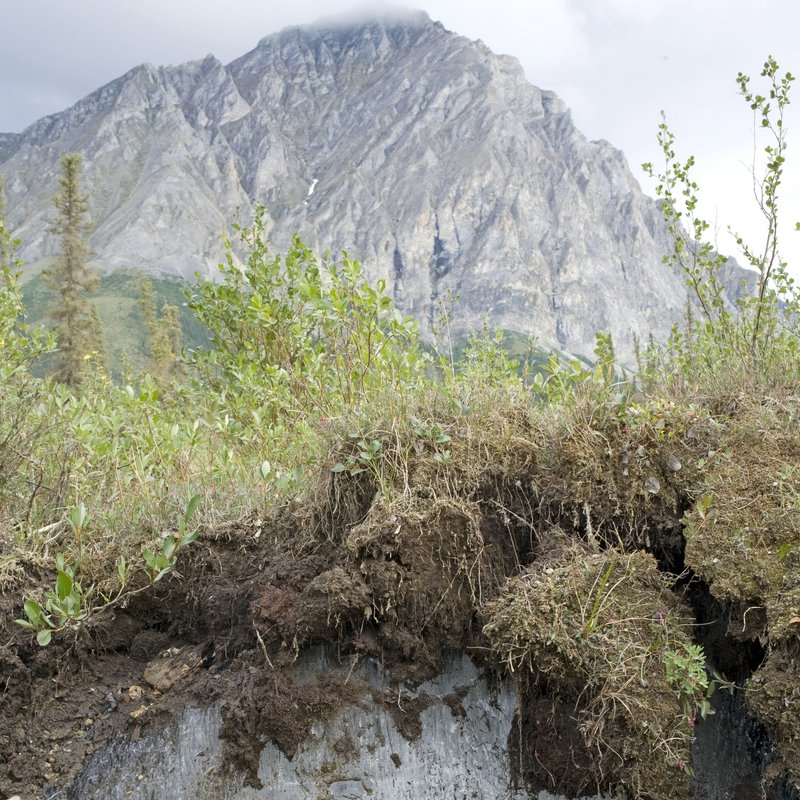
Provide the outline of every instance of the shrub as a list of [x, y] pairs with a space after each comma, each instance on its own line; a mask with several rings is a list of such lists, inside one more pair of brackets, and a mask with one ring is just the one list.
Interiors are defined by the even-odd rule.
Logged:
[[739, 292], [731, 283], [728, 260], [705, 239], [711, 225], [698, 214], [699, 188], [691, 174], [695, 161], [692, 155], [683, 162], [676, 156], [675, 139], [664, 118], [658, 128], [658, 142], [664, 157], [664, 169], [658, 173], [649, 162], [642, 167], [657, 180], [656, 193], [661, 199], [661, 210], [674, 242], [674, 251], [664, 259], [681, 270], [691, 296], [684, 331], [675, 328], [663, 359], [663, 376], [676, 372], [685, 382], [713, 382], [732, 374], [739, 381], [750, 379], [775, 384], [796, 376], [800, 298], [779, 250], [779, 191], [785, 166], [786, 132], [784, 117], [794, 76], [787, 72], [781, 74], [778, 64], [770, 55], [760, 73], [767, 83], [764, 96], [751, 88], [751, 78], [739, 72], [737, 87], [756, 118], [756, 131], [767, 136], [767, 143], [762, 145], [763, 165], [754, 164], [753, 187], [759, 211], [765, 222], [764, 244], [760, 250], [750, 246], [738, 232], [733, 235], [749, 266], [755, 270], [752, 289], [746, 286], [735, 303], [730, 298]]
[[252, 228], [236, 228], [248, 253], [245, 267], [237, 266], [230, 241], [226, 243], [227, 262], [220, 265], [221, 283], [201, 279], [190, 299], [190, 306], [211, 331], [212, 348], [192, 353], [191, 363], [198, 371], [206, 389], [214, 393], [243, 424], [249, 424], [254, 413], [260, 423], [270, 427], [308, 415], [327, 418], [363, 401], [381, 385], [413, 382], [421, 378], [426, 360], [419, 346], [416, 323], [396, 312], [381, 280], [373, 288], [364, 280], [359, 263], [344, 254], [340, 265], [328, 258], [321, 263], [296, 236], [284, 259], [270, 254], [264, 228], [264, 210], [258, 209]]

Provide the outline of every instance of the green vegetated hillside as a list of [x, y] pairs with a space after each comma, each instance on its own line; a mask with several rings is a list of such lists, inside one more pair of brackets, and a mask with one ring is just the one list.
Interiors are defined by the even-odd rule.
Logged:
[[[701, 309], [664, 344], [644, 347], [636, 377], [621, 376], [610, 337], [599, 333], [593, 365], [554, 357], [528, 370], [509, 357], [502, 335], [481, 331], [452, 359], [445, 326], [432, 352], [421, 345], [415, 323], [397, 313], [382, 285], [367, 284], [356, 261], [320, 259], [297, 239], [284, 255], [268, 248], [260, 215], [242, 234], [243, 270], [229, 257], [216, 282], [200, 281], [181, 315], [192, 313], [198, 342], [176, 370], [116, 381], [91, 357], [72, 389], [36, 371], [56, 343], [27, 325], [8, 236], [0, 297], [0, 658], [5, 706], [0, 742], [0, 793], [25, 796], [68, 785], [91, 750], [112, 735], [155, 728], [184, 704], [223, 701], [224, 759], [255, 785], [263, 735], [291, 756], [314, 722], [347, 702], [342, 687], [301, 687], [287, 669], [305, 648], [323, 643], [343, 658], [380, 658], [394, 681], [414, 686], [441, 670], [446, 653], [466, 649], [489, 668], [514, 676], [521, 693], [513, 761], [522, 782], [575, 796], [601, 790], [654, 800], [678, 800], [691, 796], [692, 740], [722, 686], [743, 698], [774, 744], [759, 780], [800, 784], [800, 411], [798, 296], [777, 252], [777, 200], [785, 145], [782, 114], [790, 81], [770, 59], [763, 70], [774, 106], [739, 83], [770, 134], [763, 184], [767, 250], [753, 257], [758, 289], [732, 310], [723, 297], [725, 261], [703, 243], [689, 166], [676, 160], [668, 127], [660, 130], [667, 165], [658, 189], [676, 240], [675, 256]], [[144, 358], [147, 345], [135, 323], [136, 277], [111, 275], [95, 297], [105, 321], [130, 321], [125, 349]], [[184, 646], [189, 654], [175, 685], [141, 684], [160, 652]], [[49, 305], [40, 284], [24, 290], [34, 312]], [[163, 301], [179, 302], [179, 284], [154, 282]], [[390, 693], [400, 719], [412, 709], [401, 687]]]
[[[146, 327], [142, 306], [141, 287], [142, 273], [132, 269], [123, 269], [99, 277], [99, 288], [86, 297], [98, 308], [103, 330], [108, 372], [119, 383], [125, 376], [145, 374], [151, 366], [152, 353], [149, 333]], [[146, 275], [153, 288], [156, 312], [160, 313], [165, 303], [178, 307], [182, 348], [192, 351], [208, 347], [210, 339], [209, 330], [190, 309], [187, 298], [193, 291], [194, 284], [173, 276]], [[509, 358], [517, 362], [521, 370], [536, 371], [549, 362], [550, 352], [537, 347], [535, 338], [515, 331], [501, 330], [486, 330], [485, 334], [497, 339]], [[39, 274], [21, 284], [20, 289], [27, 323], [31, 326], [51, 327], [49, 312], [58, 301], [55, 293]], [[427, 354], [435, 357], [438, 348], [452, 355], [454, 361], [461, 361], [468, 347], [468, 341], [461, 336], [454, 338], [451, 346], [445, 343], [444, 331], [435, 346], [425, 340], [420, 344]], [[36, 374], [45, 375], [49, 370], [48, 360], [44, 357], [35, 368]], [[457, 314], [457, 302], [452, 311]], [[584, 366], [592, 363], [582, 360]]]
[[[125, 374], [138, 374], [147, 370], [150, 364], [151, 345], [141, 306], [141, 273], [134, 270], [120, 270], [101, 277], [99, 288], [86, 298], [97, 306], [102, 323], [110, 373], [117, 381]], [[154, 275], [148, 277], [152, 284], [155, 297], [156, 312], [160, 312], [165, 303], [178, 307], [183, 346], [189, 349], [205, 346], [208, 342], [208, 332], [188, 307], [185, 293], [192, 285], [175, 277]], [[58, 302], [53, 290], [47, 287], [41, 275], [37, 275], [22, 285], [21, 290], [28, 321], [32, 325], [49, 325], [48, 311]], [[46, 361], [40, 367], [46, 371]]]

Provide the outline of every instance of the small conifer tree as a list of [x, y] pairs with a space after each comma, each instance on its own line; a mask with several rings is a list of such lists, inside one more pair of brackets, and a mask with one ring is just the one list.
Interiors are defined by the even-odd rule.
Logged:
[[156, 306], [156, 298], [151, 280], [146, 275], [141, 277], [139, 284], [141, 312], [149, 339], [152, 368], [155, 374], [164, 377], [174, 377], [180, 372], [178, 362], [181, 346], [182, 330], [177, 306], [164, 303], [159, 313]]
[[86, 238], [88, 209], [88, 196], [81, 194], [79, 180], [81, 157], [75, 152], [61, 157], [62, 173], [60, 179], [61, 192], [53, 199], [57, 214], [47, 230], [61, 238], [61, 248], [56, 265], [44, 273], [46, 284], [56, 292], [57, 297], [49, 314], [55, 326], [58, 348], [55, 367], [55, 378], [73, 387], [80, 383], [87, 358], [93, 353], [99, 353], [102, 361], [99, 318], [87, 295], [99, 287], [99, 276], [86, 264], [91, 253]]
[[180, 371], [180, 365], [178, 359], [181, 349], [182, 330], [179, 315], [179, 310], [177, 306], [170, 304], [163, 304], [158, 325], [157, 335], [153, 342], [153, 354], [160, 374], [167, 376], [177, 375]]
[[[11, 253], [10, 240], [5, 235], [0, 235], [0, 270], [6, 269], [11, 266]], [[5, 184], [4, 177], [0, 174], [0, 226], [5, 232], [5, 195], [4, 190]]]

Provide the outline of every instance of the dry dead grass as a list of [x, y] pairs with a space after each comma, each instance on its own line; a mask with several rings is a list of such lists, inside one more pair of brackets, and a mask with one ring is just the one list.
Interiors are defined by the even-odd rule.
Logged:
[[780, 399], [764, 397], [740, 401], [736, 412], [729, 417], [726, 431], [720, 438], [717, 452], [704, 467], [696, 505], [686, 520], [686, 563], [707, 582], [714, 596], [730, 604], [734, 611], [731, 629], [738, 636], [779, 642], [800, 635], [800, 398], [789, 397]]
[[691, 641], [691, 615], [672, 592], [652, 557], [642, 552], [599, 551], [557, 532], [543, 555], [524, 573], [509, 580], [501, 596], [485, 610], [488, 622], [484, 629], [498, 658], [515, 674], [527, 695], [543, 691], [572, 705], [572, 712], [595, 770], [599, 787], [623, 786], [632, 796], [666, 800], [689, 797], [685, 769], [690, 763], [692, 733], [681, 697], [667, 681], [663, 653], [680, 649]]

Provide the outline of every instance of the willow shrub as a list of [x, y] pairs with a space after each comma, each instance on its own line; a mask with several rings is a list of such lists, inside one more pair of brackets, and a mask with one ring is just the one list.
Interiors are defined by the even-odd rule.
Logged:
[[763, 66], [764, 94], [753, 88], [751, 79], [742, 73], [737, 76], [738, 89], [755, 117], [755, 151], [761, 154], [753, 159], [753, 192], [765, 227], [760, 248], [748, 245], [741, 233], [730, 231], [754, 276], [741, 287], [734, 287], [727, 271], [730, 262], [706, 239], [711, 225], [698, 214], [699, 188], [692, 176], [694, 156], [681, 161], [676, 154], [675, 137], [664, 119], [658, 128], [658, 142], [664, 158], [663, 170], [657, 172], [649, 162], [642, 166], [657, 181], [656, 194], [661, 200], [661, 209], [674, 243], [674, 250], [664, 260], [682, 271], [690, 296], [685, 329], [675, 329], [661, 360], [658, 377], [677, 376], [686, 382], [712, 388], [735, 383], [772, 385], [796, 381], [800, 314], [800, 298], [787, 264], [780, 256], [779, 196], [785, 168], [787, 143], [785, 117], [794, 76], [788, 71], [782, 74], [776, 60], [769, 56]]
[[264, 226], [264, 209], [258, 209], [252, 228], [237, 228], [248, 257], [243, 267], [237, 265], [231, 241], [226, 242], [226, 262], [220, 265], [220, 282], [202, 279], [190, 297], [190, 307], [211, 332], [212, 348], [192, 353], [191, 358], [205, 389], [215, 395], [245, 426], [253, 421], [268, 428], [310, 416], [329, 418], [363, 402], [378, 388], [415, 382], [423, 376], [426, 357], [420, 349], [416, 322], [402, 317], [393, 306], [382, 279], [372, 287], [364, 280], [360, 264], [343, 253], [341, 264], [329, 258], [320, 261], [296, 236], [284, 258], [270, 253]]

